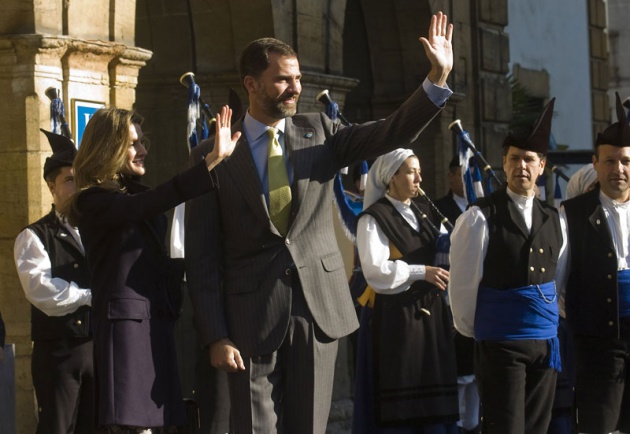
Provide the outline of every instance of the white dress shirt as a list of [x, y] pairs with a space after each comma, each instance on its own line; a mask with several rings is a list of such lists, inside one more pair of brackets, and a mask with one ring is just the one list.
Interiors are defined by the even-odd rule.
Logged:
[[[91, 289], [80, 288], [75, 282], [69, 282], [60, 278], [53, 278], [51, 274], [52, 265], [47, 251], [38, 236], [31, 230], [26, 228], [17, 236], [14, 247], [14, 258], [19, 278], [26, 297], [30, 303], [49, 316], [62, 316], [73, 312], [83, 305], [91, 306]], [[83, 249], [77, 229], [69, 225], [65, 220], [61, 220], [64, 227]]]
[[[406, 291], [414, 281], [425, 279], [426, 273], [425, 265], [409, 264], [400, 260], [390, 261], [390, 242], [379, 226], [376, 220], [370, 215], [365, 214], [359, 219], [357, 229], [357, 248], [359, 253], [362, 270], [368, 284], [379, 294], [396, 294]], [[385, 196], [416, 232], [420, 229], [419, 223], [409, 204], [404, 203], [387, 195]]]
[[467, 209], [468, 203], [467, 199], [464, 197], [457, 195], [454, 192], [452, 195], [453, 200], [455, 203], [459, 208], [462, 213]]

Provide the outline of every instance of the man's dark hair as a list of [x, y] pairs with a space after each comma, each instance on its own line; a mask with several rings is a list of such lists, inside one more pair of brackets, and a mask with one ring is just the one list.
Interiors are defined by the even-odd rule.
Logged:
[[53, 169], [47, 173], [45, 177], [45, 181], [52, 183], [54, 183], [57, 177], [61, 172], [63, 168], [64, 167], [71, 167], [71, 165], [67, 165], [67, 166], [61, 166], [54, 169]]
[[[509, 150], [509, 146], [506, 146], [502, 148], [502, 156], [505, 157], [507, 156]], [[543, 154], [539, 152], [536, 152], [537, 156], [542, 160], [546, 160], [546, 155]], [[520, 148], [515, 147], [515, 148], [520, 149]]]
[[459, 155], [457, 153], [450, 161], [448, 166], [450, 174], [455, 174], [456, 172], [461, 166], [459, 159]]
[[266, 70], [269, 64], [269, 53], [276, 53], [284, 56], [297, 57], [297, 55], [291, 46], [275, 38], [260, 38], [249, 43], [242, 52], [240, 62], [240, 66], [241, 84], [247, 75], [257, 78]]

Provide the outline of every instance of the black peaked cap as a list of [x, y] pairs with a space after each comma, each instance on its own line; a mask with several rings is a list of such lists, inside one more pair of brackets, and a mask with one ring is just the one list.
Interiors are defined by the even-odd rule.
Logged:
[[513, 131], [509, 132], [503, 143], [503, 147], [513, 146], [527, 151], [531, 151], [546, 155], [548, 151], [551, 132], [551, 128], [555, 98], [552, 98], [545, 107], [537, 122], [532, 128]]
[[77, 153], [77, 150], [73, 142], [67, 137], [50, 132], [43, 129], [40, 129], [47, 137], [53, 153], [50, 157], [46, 158], [44, 166], [44, 179], [52, 171], [60, 167], [68, 166], [72, 166], [75, 157]]

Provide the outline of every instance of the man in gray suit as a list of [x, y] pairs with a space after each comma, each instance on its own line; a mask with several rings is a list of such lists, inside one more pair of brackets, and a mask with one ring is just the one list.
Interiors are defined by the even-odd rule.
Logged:
[[[428, 38], [420, 38], [432, 68], [422, 86], [395, 112], [386, 119], [345, 128], [322, 113], [295, 114], [301, 87], [301, 75], [296, 54], [291, 47], [273, 38], [264, 38], [251, 42], [243, 51], [240, 65], [242, 82], [249, 95], [249, 110], [233, 129], [244, 133], [230, 159], [216, 169], [220, 189], [190, 202], [186, 211], [186, 272], [198, 330], [209, 350], [211, 364], [228, 372], [234, 433], [324, 433], [329, 413], [338, 340], [358, 327], [353, 303], [349, 295], [344, 267], [333, 229], [332, 194], [334, 176], [339, 169], [365, 159], [372, 159], [397, 147], [409, 147], [423, 129], [440, 111], [451, 93], [445, 82], [452, 67], [452, 25], [447, 24], [447, 17], [440, 12], [431, 21]], [[212, 142], [207, 140], [193, 151], [192, 160], [196, 161], [211, 150]]]

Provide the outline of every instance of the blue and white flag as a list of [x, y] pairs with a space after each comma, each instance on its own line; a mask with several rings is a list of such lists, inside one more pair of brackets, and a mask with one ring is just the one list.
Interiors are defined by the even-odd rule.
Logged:
[[458, 148], [459, 160], [461, 168], [462, 179], [464, 187], [464, 192], [468, 203], [471, 204], [481, 197], [485, 196], [482, 182], [483, 178], [473, 151], [466, 144], [465, 137], [469, 140], [468, 132], [464, 130], [458, 137]]

